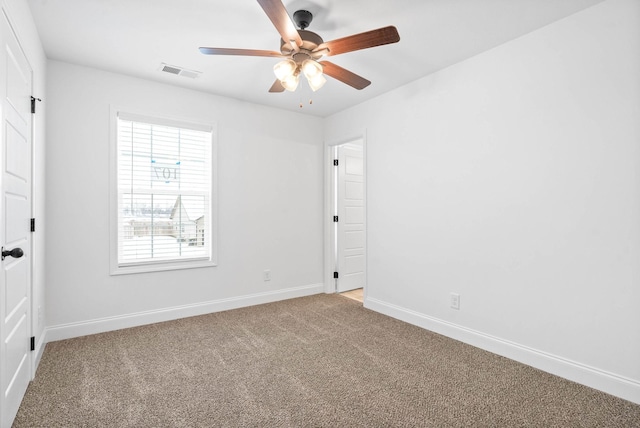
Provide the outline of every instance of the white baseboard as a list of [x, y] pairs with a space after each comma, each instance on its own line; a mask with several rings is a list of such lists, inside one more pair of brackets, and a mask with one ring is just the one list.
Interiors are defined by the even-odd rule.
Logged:
[[640, 405], [640, 382], [634, 380], [541, 351], [464, 327], [436, 318], [372, 298], [367, 298], [364, 302], [364, 307], [389, 316], [479, 348], [528, 365], [544, 371], [630, 401]]
[[52, 326], [46, 329], [44, 336], [48, 342], [61, 340], [133, 327], [211, 313], [234, 309], [322, 293], [324, 289], [324, 283], [310, 285], [217, 300], [136, 313]]

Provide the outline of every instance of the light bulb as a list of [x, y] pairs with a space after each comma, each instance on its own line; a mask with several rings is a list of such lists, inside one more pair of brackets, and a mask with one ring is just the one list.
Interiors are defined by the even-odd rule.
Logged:
[[288, 59], [277, 63], [274, 67], [274, 73], [278, 80], [282, 81], [291, 76], [295, 73], [297, 65], [292, 59]]
[[326, 82], [326, 78], [321, 74], [318, 74], [318, 75], [312, 78], [307, 78], [309, 85], [314, 92], [321, 88]]
[[323, 73], [323, 69], [322, 65], [315, 61], [310, 59], [306, 59], [302, 64], [302, 70], [306, 77], [310, 80]]
[[299, 74], [295, 74], [289, 76], [282, 80], [281, 81], [283, 87], [287, 90], [292, 92], [296, 90], [299, 83]]

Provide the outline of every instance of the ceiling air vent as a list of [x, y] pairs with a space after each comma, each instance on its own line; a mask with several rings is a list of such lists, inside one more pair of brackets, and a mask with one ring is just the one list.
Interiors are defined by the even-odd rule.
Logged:
[[168, 73], [185, 77], [194, 79], [199, 76], [202, 72], [187, 69], [173, 65], [169, 65], [165, 63], [161, 63], [159, 70]]
[[174, 67], [166, 65], [164, 65], [162, 69], [162, 71], [174, 74], [179, 75], [181, 71], [181, 69]]

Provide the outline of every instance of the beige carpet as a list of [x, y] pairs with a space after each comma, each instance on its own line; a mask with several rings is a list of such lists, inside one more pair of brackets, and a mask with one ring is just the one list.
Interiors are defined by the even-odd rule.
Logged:
[[35, 381], [29, 387], [13, 427], [432, 427], [640, 427], [640, 406], [545, 373], [532, 368], [364, 309], [359, 302], [336, 295], [319, 295], [47, 344]]

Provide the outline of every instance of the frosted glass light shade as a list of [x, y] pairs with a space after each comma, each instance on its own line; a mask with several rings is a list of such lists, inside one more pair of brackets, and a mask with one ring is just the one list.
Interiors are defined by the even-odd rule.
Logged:
[[326, 78], [321, 74], [318, 74], [318, 75], [312, 78], [307, 78], [309, 85], [314, 92], [321, 88], [326, 82]]
[[283, 81], [287, 78], [293, 75], [296, 71], [297, 65], [292, 59], [288, 59], [282, 61], [278, 63], [274, 66], [274, 73], [279, 81]]
[[310, 80], [323, 73], [323, 69], [322, 65], [315, 61], [310, 59], [306, 59], [302, 64], [302, 71], [306, 77]]
[[295, 74], [297, 75], [291, 75], [287, 77], [283, 80], [281, 80], [282, 86], [287, 90], [292, 92], [296, 90], [298, 86], [299, 82], [299, 74]]

